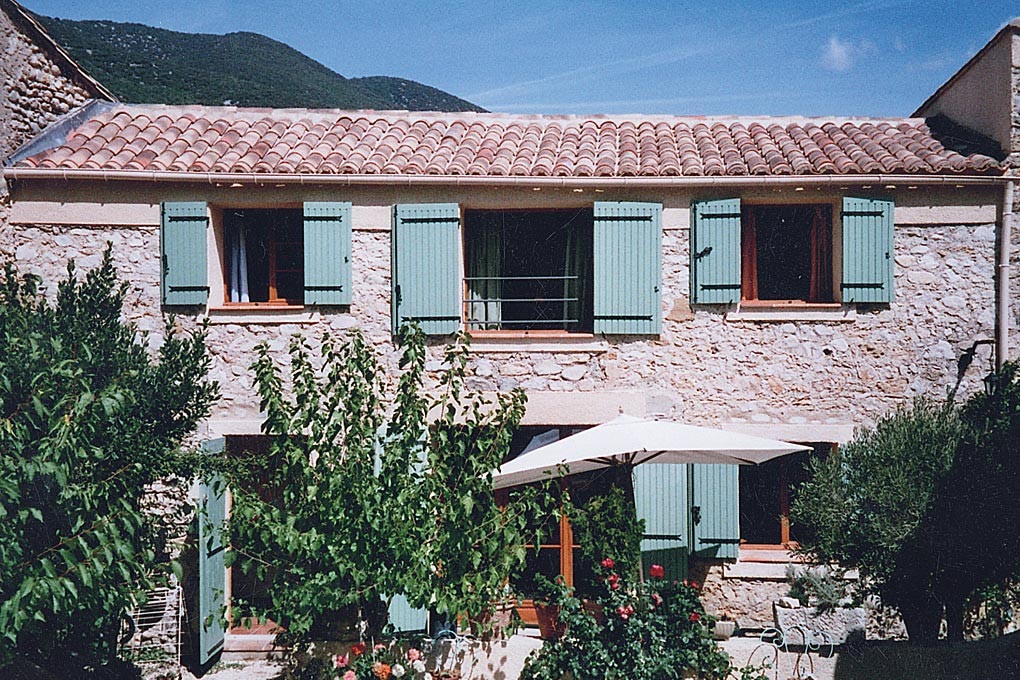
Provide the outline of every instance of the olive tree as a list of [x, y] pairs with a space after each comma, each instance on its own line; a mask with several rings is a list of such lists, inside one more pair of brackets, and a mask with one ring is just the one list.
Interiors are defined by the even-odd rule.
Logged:
[[880, 420], [874, 428], [860, 430], [838, 454], [813, 463], [813, 479], [802, 486], [792, 508], [794, 521], [810, 523], [816, 530], [801, 548], [814, 559], [860, 570], [863, 590], [875, 593], [901, 612], [911, 640], [924, 644], [936, 640], [944, 617], [949, 639], [963, 640], [967, 606], [1010, 592], [1020, 570], [1020, 445], [1020, 381], [1016, 364], [1008, 364], [992, 376], [993, 391], [974, 393], [963, 406], [920, 400]]

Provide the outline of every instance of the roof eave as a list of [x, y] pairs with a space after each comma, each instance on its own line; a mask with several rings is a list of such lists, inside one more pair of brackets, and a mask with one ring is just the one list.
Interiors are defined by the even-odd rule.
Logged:
[[548, 188], [655, 188], [682, 187], [767, 186], [783, 185], [796, 186], [836, 186], [869, 184], [896, 185], [994, 185], [1006, 180], [1000, 168], [997, 174], [895, 174], [716, 176], [597, 177], [549, 176], [404, 175], [348, 174], [324, 175], [150, 171], [122, 171], [79, 169], [8, 167], [3, 170], [5, 180], [61, 180], [162, 182], [253, 185], [414, 186], [513, 187]]

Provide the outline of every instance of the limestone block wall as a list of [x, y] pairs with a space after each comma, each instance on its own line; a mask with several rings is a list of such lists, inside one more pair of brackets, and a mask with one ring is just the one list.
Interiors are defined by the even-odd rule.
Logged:
[[6, 157], [60, 116], [81, 105], [90, 97], [88, 91], [63, 74], [59, 66], [36, 44], [29, 39], [4, 11], [0, 11], [0, 47], [3, 51], [0, 61], [0, 76], [3, 82], [3, 90], [0, 94], [0, 156]]
[[[645, 394], [647, 409], [701, 424], [796, 425], [864, 424], [920, 394], [943, 395], [956, 379], [956, 359], [976, 339], [993, 337], [995, 225], [898, 227], [895, 238], [896, 300], [889, 308], [859, 309], [853, 321], [797, 321], [795, 315], [782, 322], [734, 321], [719, 309], [691, 309], [688, 304], [688, 231], [679, 228], [666, 231], [663, 275], [665, 319], [661, 337], [591, 339], [552, 347], [510, 342], [477, 342], [470, 366], [472, 388], [496, 391], [521, 387], [532, 395], [630, 393]], [[222, 419], [258, 419], [258, 408], [249, 368], [256, 343], [265, 342], [282, 358], [294, 332], [313, 339], [358, 326], [390, 364], [396, 361], [390, 334], [389, 232], [358, 230], [354, 232], [354, 300], [349, 310], [309, 314], [275, 323], [235, 321], [212, 310], [208, 339], [213, 358], [212, 377], [222, 383], [223, 398], [215, 417]], [[111, 242], [121, 276], [130, 283], [126, 315], [157, 339], [164, 328], [159, 302], [159, 257], [158, 226], [68, 226], [63, 225], [12, 225], [1, 240], [22, 267], [41, 274], [53, 289], [72, 257], [80, 270], [97, 265], [107, 241]], [[987, 354], [981, 354], [965, 378], [962, 392], [979, 388]], [[198, 318], [181, 314], [177, 322], [192, 327]], [[559, 423], [572, 424], [572, 412], [564, 407]], [[436, 360], [443, 341], [435, 340]]]

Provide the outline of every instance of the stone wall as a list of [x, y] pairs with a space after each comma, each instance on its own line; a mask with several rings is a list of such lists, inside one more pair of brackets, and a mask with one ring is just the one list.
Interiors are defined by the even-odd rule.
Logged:
[[0, 156], [7, 156], [63, 114], [83, 104], [90, 96], [88, 91], [65, 75], [58, 64], [54, 61], [18, 27], [4, 11], [0, 10], [0, 37], [3, 53], [0, 57], [0, 75], [3, 81], [3, 91], [0, 95]]
[[[865, 424], [919, 394], [944, 395], [956, 380], [956, 359], [975, 339], [993, 337], [995, 226], [900, 227], [896, 234], [896, 301], [891, 307], [857, 311], [856, 320], [846, 322], [788, 321], [770, 323], [728, 320], [722, 311], [688, 308], [687, 230], [666, 231], [663, 278], [666, 318], [660, 338], [612, 338], [535, 351], [503, 342], [498, 352], [483, 342], [477, 343], [470, 366], [472, 388], [505, 391], [519, 386], [531, 393], [644, 393], [650, 409], [699, 424]], [[222, 383], [223, 398], [215, 417], [226, 419], [257, 419], [258, 409], [248, 368], [256, 343], [266, 342], [282, 357], [294, 332], [313, 337], [359, 327], [390, 363], [396, 360], [390, 336], [389, 233], [354, 231], [354, 301], [348, 311], [311, 316], [311, 321], [296, 323], [235, 323], [213, 312], [208, 341], [214, 358], [212, 376]], [[12, 227], [3, 240], [18, 261], [52, 284], [64, 274], [68, 258], [74, 257], [80, 270], [96, 265], [107, 240], [112, 243], [121, 276], [130, 282], [126, 314], [142, 328], [158, 336], [162, 329], [159, 302], [159, 248], [157, 227], [70, 227], [42, 225]], [[966, 375], [962, 393], [979, 388], [985, 352]], [[563, 412], [561, 424], [571, 424], [571, 413]], [[181, 315], [179, 322], [191, 326], [195, 319]]]

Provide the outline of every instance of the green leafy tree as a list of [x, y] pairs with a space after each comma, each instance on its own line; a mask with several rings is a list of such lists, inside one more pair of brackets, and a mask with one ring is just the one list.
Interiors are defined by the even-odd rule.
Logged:
[[523, 494], [510, 506], [502, 509], [494, 499], [490, 474], [503, 460], [526, 403], [520, 390], [489, 400], [464, 388], [468, 338], [462, 335], [445, 353], [445, 367], [434, 384], [426, 384], [424, 335], [410, 326], [401, 332], [400, 376], [391, 387], [378, 360], [358, 331], [338, 344], [325, 336], [315, 352], [299, 336], [291, 342], [289, 371], [284, 372], [261, 345], [254, 368], [265, 419], [263, 431], [272, 437], [269, 456], [247, 458], [232, 480], [234, 499], [230, 529], [237, 562], [269, 585], [263, 602], [249, 603], [249, 610], [282, 623], [293, 636], [304, 636], [345, 608], [362, 608], [362, 618], [383, 599], [403, 593], [412, 605], [452, 615], [462, 612], [478, 617], [505, 596], [509, 577], [523, 567], [529, 537], [527, 516], [542, 511], [538, 490]]
[[[879, 421], [874, 429], [860, 431], [840, 453], [813, 465], [814, 478], [801, 487], [793, 508], [794, 521], [810, 522], [818, 531], [802, 547], [817, 560], [860, 569], [864, 588], [880, 595], [883, 601], [900, 609], [911, 640], [925, 644], [936, 640], [944, 616], [950, 640], [963, 640], [968, 604], [974, 609], [986, 601], [993, 619], [1001, 613], [1020, 569], [1020, 467], [1017, 456], [1020, 433], [1020, 383], [1017, 364], [1008, 364], [994, 376], [995, 390], [972, 395], [963, 407], [920, 401]], [[1003, 626], [990, 620], [983, 628], [987, 632]]]
[[920, 526], [912, 552], [916, 559], [930, 565], [932, 590], [938, 602], [944, 605], [948, 639], [963, 640], [967, 601], [986, 602], [995, 611], [995, 604], [1016, 592], [1015, 580], [1020, 570], [1020, 421], [1020, 382], [1017, 363], [1008, 363], [993, 378], [994, 389], [990, 393], [978, 392], [971, 396], [960, 411], [963, 430], [951, 468], [939, 482], [933, 507]]
[[852, 441], [831, 456], [812, 462], [812, 478], [800, 487], [792, 508], [792, 521], [811, 525], [816, 531], [802, 543], [802, 550], [817, 561], [860, 570], [863, 588], [880, 596], [884, 603], [897, 607], [903, 616], [911, 640], [924, 642], [937, 636], [942, 609], [932, 590], [931, 565], [918, 560], [917, 538], [925, 518], [935, 503], [936, 489], [951, 469], [962, 426], [953, 406], [918, 399], [912, 409], [902, 408], [879, 420], [874, 428], [858, 430]]
[[80, 278], [70, 264], [67, 278], [59, 284], [54, 305], [41, 295], [37, 277], [21, 276], [8, 264], [0, 273], [0, 593], [0, 666], [16, 657], [75, 676], [85, 668], [96, 668], [113, 660], [121, 614], [150, 580], [159, 563], [167, 564], [167, 529], [161, 518], [142, 511], [142, 497], [152, 483], [188, 468], [189, 459], [178, 447], [210, 410], [218, 387], [205, 379], [209, 365], [202, 332], [180, 334], [169, 324], [159, 350], [149, 351], [144, 334], [121, 318], [126, 284], [118, 283], [109, 248], [100, 266]]

